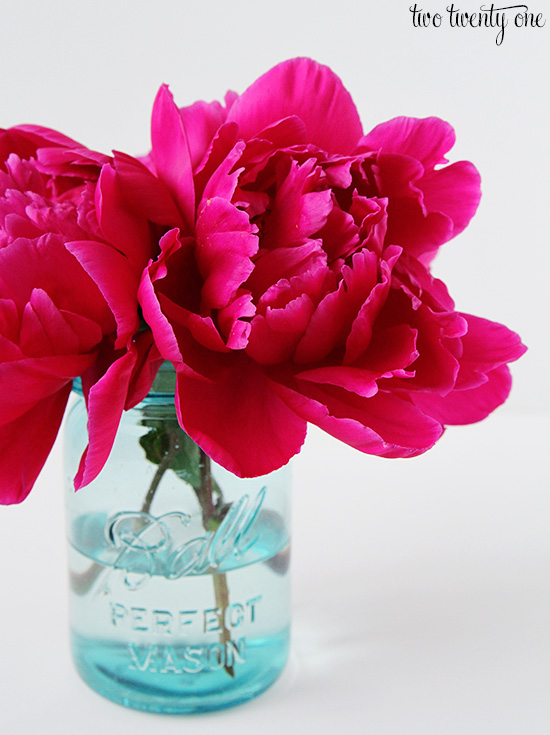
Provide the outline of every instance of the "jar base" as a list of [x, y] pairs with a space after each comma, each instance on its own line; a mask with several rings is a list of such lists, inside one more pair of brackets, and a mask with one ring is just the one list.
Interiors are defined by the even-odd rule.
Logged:
[[94, 691], [114, 702], [133, 709], [163, 714], [191, 714], [214, 711], [239, 705], [261, 694], [278, 679], [287, 662], [289, 649], [289, 629], [272, 636], [246, 642], [246, 654], [238, 649], [238, 642], [224, 650], [220, 643], [215, 646], [169, 646], [159, 645], [139, 646], [87, 639], [73, 632], [71, 638], [73, 658], [80, 676]]

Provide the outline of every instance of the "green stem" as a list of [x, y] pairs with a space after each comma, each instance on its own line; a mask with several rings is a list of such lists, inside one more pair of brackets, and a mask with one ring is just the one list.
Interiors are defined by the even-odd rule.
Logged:
[[[200, 478], [200, 486], [199, 501], [202, 507], [203, 523], [205, 530], [209, 529], [211, 521], [215, 515], [217, 509], [214, 503], [214, 487], [211, 469], [211, 462], [210, 458], [203, 450], [199, 448], [200, 456], [199, 462]], [[227, 644], [231, 642], [231, 634], [229, 629], [225, 625], [225, 616], [223, 612], [229, 605], [229, 592], [226, 573], [212, 575], [214, 590], [216, 608], [219, 608], [222, 614], [222, 628], [220, 632], [220, 641], [226, 650]], [[231, 677], [235, 676], [233, 665], [226, 663], [224, 667], [226, 671]]]
[[179, 448], [177, 434], [174, 438], [174, 432], [167, 430], [167, 434], [169, 442], [168, 448], [158, 465], [157, 469], [150, 486], [141, 509], [141, 512], [149, 514], [151, 505], [162, 478], [167, 470], [170, 469], [171, 463]]

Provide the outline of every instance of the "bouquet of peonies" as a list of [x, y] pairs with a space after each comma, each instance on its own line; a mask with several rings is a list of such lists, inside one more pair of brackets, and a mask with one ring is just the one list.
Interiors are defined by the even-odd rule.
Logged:
[[166, 85], [160, 88], [152, 111], [152, 150], [144, 159], [117, 152], [110, 157], [87, 149], [58, 132], [33, 125], [0, 130], [0, 503], [21, 502], [31, 490], [57, 435], [74, 378], [81, 377], [88, 414], [88, 444], [75, 479], [76, 489], [97, 477], [109, 455], [122, 413], [146, 397], [162, 361], [171, 361], [177, 373], [175, 403], [181, 428], [213, 459], [240, 477], [265, 474], [283, 465], [301, 448], [309, 421], [360, 451], [386, 457], [413, 457], [432, 447], [448, 425], [480, 421], [505, 400], [511, 387], [508, 364], [526, 351], [518, 336], [500, 324], [456, 311], [444, 284], [430, 274], [430, 264], [439, 247], [466, 228], [480, 201], [480, 178], [472, 163], [442, 164], [455, 139], [451, 126], [439, 119], [395, 118], [365, 135], [351, 96], [330, 69], [301, 57], [274, 67], [240, 95], [229, 92], [222, 104], [200, 102], [178, 109]]

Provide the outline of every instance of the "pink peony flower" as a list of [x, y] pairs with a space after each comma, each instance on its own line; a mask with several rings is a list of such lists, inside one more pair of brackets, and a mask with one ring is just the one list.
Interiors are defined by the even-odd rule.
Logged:
[[517, 335], [498, 324], [457, 312], [445, 286], [429, 273], [429, 265], [438, 248], [466, 227], [480, 200], [480, 176], [468, 161], [442, 166], [455, 138], [451, 126], [438, 119], [396, 118], [364, 134], [355, 106], [339, 79], [327, 68], [307, 59], [295, 59], [276, 66], [240, 95], [228, 94], [224, 105], [200, 103], [178, 110], [166, 86], [160, 89], [153, 108], [151, 154], [143, 163], [115, 153], [116, 184], [132, 207], [139, 209], [161, 234], [158, 254], [144, 270], [138, 298], [161, 355], [177, 368], [176, 406], [182, 427], [214, 459], [241, 477], [264, 474], [284, 464], [301, 448], [309, 421], [361, 451], [387, 457], [409, 457], [432, 448], [447, 424], [480, 421], [505, 400], [511, 385], [507, 364], [525, 351]]
[[525, 351], [518, 336], [500, 324], [457, 312], [444, 284], [432, 277], [429, 266], [439, 247], [465, 228], [479, 204], [481, 180], [470, 162], [448, 164], [444, 157], [455, 141], [452, 127], [437, 118], [390, 120], [365, 135], [350, 95], [330, 69], [304, 58], [279, 64], [239, 96], [228, 92], [224, 104], [199, 102], [178, 110], [166, 86], [160, 89], [153, 108], [151, 153], [141, 161], [119, 152], [107, 158], [54, 131], [27, 125], [0, 133], [0, 502], [19, 502], [28, 494], [55, 440], [74, 377], [81, 376], [88, 412], [88, 445], [75, 480], [77, 489], [97, 477], [110, 453], [122, 413], [146, 396], [161, 360], [170, 360], [177, 369], [176, 406], [181, 426], [215, 460], [239, 476], [258, 476], [280, 467], [301, 449], [309, 421], [361, 451], [387, 457], [412, 457], [432, 447], [448, 424], [480, 421], [505, 400], [511, 387], [507, 364]]
[[[151, 253], [144, 250], [139, 264], [139, 245], [149, 248], [148, 225], [143, 219], [146, 235], [139, 240], [139, 219], [120, 203], [115, 214], [101, 206], [101, 195], [107, 189], [111, 203], [116, 200], [109, 177], [109, 158], [87, 150], [55, 131], [29, 126], [0, 131], [0, 385], [0, 503], [20, 502], [28, 494], [46, 459], [57, 434], [74, 378], [81, 375], [88, 406], [90, 443], [76, 483], [87, 482], [98, 474], [108, 456], [124, 406], [139, 401], [151, 384], [143, 367], [154, 353], [150, 333], [133, 339], [139, 328], [137, 293], [140, 274]], [[132, 235], [132, 258], [124, 256], [124, 234], [114, 240], [121, 252], [107, 243], [121, 221]]]

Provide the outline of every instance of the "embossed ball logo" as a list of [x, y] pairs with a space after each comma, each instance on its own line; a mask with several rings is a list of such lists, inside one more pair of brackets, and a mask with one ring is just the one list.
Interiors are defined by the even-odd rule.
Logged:
[[182, 511], [174, 511], [157, 517], [145, 512], [121, 512], [109, 518], [105, 526], [105, 533], [108, 544], [119, 552], [113, 567], [126, 572], [125, 583], [131, 589], [139, 588], [150, 576], [162, 576], [168, 579], [178, 579], [185, 576], [198, 575], [230, 566], [233, 560], [240, 559], [257, 543], [258, 535], [254, 528], [267, 491], [264, 486], [253, 499], [247, 493], [230, 506], [217, 529], [198, 536], [190, 537], [189, 528], [192, 516]]

